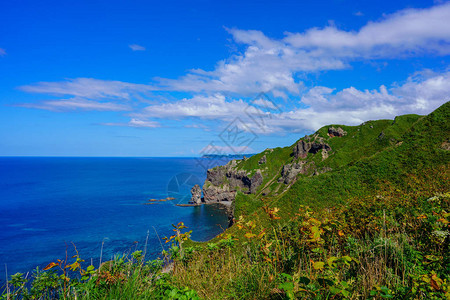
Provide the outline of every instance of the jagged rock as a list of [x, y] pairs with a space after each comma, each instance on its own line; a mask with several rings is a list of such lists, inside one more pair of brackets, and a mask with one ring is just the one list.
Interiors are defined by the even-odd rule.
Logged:
[[298, 174], [303, 172], [303, 166], [306, 162], [300, 162], [298, 163], [293, 163], [285, 165], [284, 165], [281, 173], [281, 177], [277, 180], [280, 182], [284, 182], [285, 184], [289, 184], [293, 182], [296, 178]]
[[331, 150], [331, 148], [328, 144], [321, 142], [313, 142], [309, 151], [309, 153], [313, 153], [314, 154], [318, 152], [323, 149], [327, 151]]
[[263, 180], [263, 178], [262, 174], [260, 170], [257, 170], [256, 172], [251, 179], [250, 189], [250, 193], [255, 193], [258, 187], [262, 184]]
[[450, 149], [450, 143], [448, 140], [444, 142], [441, 144], [441, 149], [449, 151]]
[[294, 150], [294, 156], [297, 158], [306, 158], [306, 157], [308, 153], [311, 148], [311, 143], [307, 142], [303, 141], [305, 140], [301, 140], [295, 145]]
[[328, 151], [332, 150], [330, 146], [324, 142], [323, 138], [318, 138], [311, 142], [305, 142], [304, 140], [300, 140], [294, 147], [294, 154], [295, 158], [306, 158], [308, 153], [312, 153], [314, 154], [323, 149], [327, 150]]
[[220, 167], [217, 167], [210, 169], [207, 170], [207, 180], [211, 182], [214, 185], [220, 185], [226, 173], [227, 169], [222, 166], [218, 166]]
[[263, 155], [259, 161], [258, 164], [265, 164], [267, 160], [266, 155]]
[[345, 131], [340, 127], [336, 128], [335, 127], [331, 127], [329, 128], [328, 129], [328, 135], [331, 137], [341, 137], [346, 135], [348, 133]]
[[234, 201], [236, 192], [236, 189], [232, 190], [228, 185], [223, 185], [222, 187], [213, 185], [206, 183], [203, 187], [204, 202], [207, 203], [217, 202], [228, 201]]
[[251, 193], [255, 193], [258, 187], [262, 184], [263, 177], [260, 169], [256, 170], [255, 174], [250, 179], [250, 174], [243, 170], [235, 170], [236, 162], [230, 162], [226, 165], [216, 167], [207, 171], [207, 178], [203, 187], [204, 202], [234, 201], [235, 194], [238, 189], [244, 192]]
[[197, 183], [191, 190], [191, 192], [192, 196], [190, 201], [188, 202], [191, 204], [201, 204], [202, 201], [201, 196], [202, 191], [199, 185]]

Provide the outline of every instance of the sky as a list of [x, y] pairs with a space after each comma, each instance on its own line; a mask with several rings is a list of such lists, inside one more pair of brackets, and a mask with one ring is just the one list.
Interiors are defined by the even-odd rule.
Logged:
[[268, 148], [291, 145], [298, 139], [328, 124], [357, 125], [369, 120], [390, 119], [402, 114], [428, 114], [450, 99], [450, 1], [351, 1], [347, 0], [285, 1], [216, 1], [197, 0], [185, 1], [98, 1], [94, 0], [36, 1], [0, 1], [0, 156], [197, 156], [205, 154], [256, 153]]

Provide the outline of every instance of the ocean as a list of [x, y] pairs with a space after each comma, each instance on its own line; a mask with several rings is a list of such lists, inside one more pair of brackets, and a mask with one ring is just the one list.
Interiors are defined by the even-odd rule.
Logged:
[[[195, 207], [179, 207], [174, 204], [188, 203], [190, 196], [190, 188], [196, 183], [202, 185], [206, 177], [206, 167], [210, 167], [215, 163], [206, 158], [89, 158], [61, 157], [0, 157], [0, 272], [3, 283], [7, 267], [8, 275], [18, 272], [27, 273], [37, 267], [44, 267], [50, 262], [65, 258], [67, 249], [70, 256], [74, 254], [73, 244], [87, 264], [98, 264], [101, 256], [103, 261], [111, 259], [115, 255], [120, 255], [139, 250], [146, 250], [146, 259], [153, 259], [159, 257], [163, 246], [168, 249], [168, 244], [160, 243], [159, 239], [172, 234], [172, 225], [182, 221], [192, 232], [192, 240], [204, 241], [214, 237], [226, 228], [228, 221], [224, 209], [217, 205], [210, 205]], [[146, 205], [149, 199], [163, 199], [171, 196], [177, 199]], [[224, 164], [223, 160], [215, 164]]]

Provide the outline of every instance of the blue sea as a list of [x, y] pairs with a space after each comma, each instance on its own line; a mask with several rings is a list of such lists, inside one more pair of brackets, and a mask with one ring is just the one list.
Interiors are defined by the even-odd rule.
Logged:
[[[194, 207], [179, 207], [174, 204], [188, 203], [190, 196], [190, 188], [196, 183], [201, 185], [206, 177], [206, 171], [202, 159], [194, 158], [94, 158], [0, 157], [0, 274], [5, 274], [5, 267], [9, 275], [19, 272], [26, 273], [38, 266], [43, 267], [57, 259], [64, 259], [68, 248], [69, 255], [74, 255], [72, 242], [86, 263], [99, 264], [100, 254], [103, 261], [111, 259], [114, 255], [128, 253], [137, 250], [146, 250], [146, 259], [153, 259], [160, 255], [163, 246], [167, 249], [168, 245], [158, 239], [172, 234], [172, 225], [182, 221], [193, 231], [192, 240], [205, 241], [222, 232], [227, 226], [227, 217], [223, 208], [213, 205]], [[161, 199], [173, 196], [177, 199], [149, 205], [145, 205], [149, 199]]]

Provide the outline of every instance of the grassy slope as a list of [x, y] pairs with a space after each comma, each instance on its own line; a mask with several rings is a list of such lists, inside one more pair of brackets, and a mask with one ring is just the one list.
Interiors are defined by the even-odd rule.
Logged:
[[[341, 204], [351, 197], [373, 194], [389, 181], [389, 185], [394, 185], [400, 188], [409, 188], [401, 183], [404, 176], [420, 173], [422, 168], [431, 168], [436, 165], [448, 162], [448, 151], [440, 149], [440, 145], [449, 138], [449, 125], [447, 121], [449, 116], [449, 104], [447, 103], [429, 116], [408, 115], [396, 117], [394, 121], [388, 120], [370, 121], [358, 126], [350, 126], [334, 125], [342, 128], [347, 132], [347, 136], [330, 138], [326, 135], [329, 125], [318, 130], [317, 134], [325, 139], [333, 150], [328, 158], [322, 161], [320, 153], [308, 155], [307, 160], [313, 160], [319, 169], [323, 167], [331, 167], [332, 171], [320, 175], [311, 177], [300, 175], [300, 179], [290, 187], [286, 193], [280, 196], [271, 195], [277, 205], [288, 210], [296, 209], [300, 203], [320, 207]], [[266, 151], [240, 163], [238, 167], [247, 170], [259, 168], [258, 162], [264, 153], [267, 158], [269, 171], [264, 173], [265, 179], [263, 186], [270, 178], [278, 178], [282, 165], [293, 161], [292, 147], [278, 148], [271, 152]], [[255, 200], [253, 196], [238, 195], [236, 206], [238, 215], [243, 213], [248, 214], [257, 207], [262, 205], [262, 201]], [[275, 182], [273, 186], [281, 185], [285, 189], [284, 184]]]

